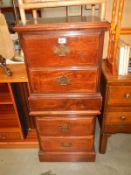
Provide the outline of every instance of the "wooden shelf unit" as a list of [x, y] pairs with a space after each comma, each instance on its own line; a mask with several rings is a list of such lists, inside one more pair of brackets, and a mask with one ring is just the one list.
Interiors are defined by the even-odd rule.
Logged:
[[109, 34], [109, 39], [108, 50], [107, 63], [110, 68], [111, 71], [113, 75], [116, 75], [117, 73], [117, 54], [121, 34], [122, 35], [130, 35], [131, 33], [131, 27], [122, 28], [121, 25], [123, 15], [123, 11], [125, 2], [125, 0], [114, 0], [113, 3], [112, 13], [112, 17], [111, 26]]
[[[28, 97], [29, 96], [25, 96], [27, 92], [24, 92], [24, 88], [26, 88], [27, 84], [28, 81], [24, 64], [18, 64], [17, 66], [15, 65], [9, 65], [10, 69], [12, 70], [13, 74], [11, 77], [7, 76], [1, 68], [0, 71], [0, 148], [21, 147], [36, 147], [37, 145], [37, 141], [36, 136], [35, 129], [31, 129], [31, 127], [28, 120], [30, 120], [28, 114], [28, 107], [26, 103], [27, 99], [23, 99]], [[18, 92], [22, 93], [21, 97], [19, 93], [19, 102], [17, 102], [16, 97], [16, 92], [19, 86], [21, 87], [21, 91]], [[23, 107], [22, 108], [22, 109], [19, 108]], [[16, 89], [14, 88], [17, 87]], [[25, 104], [22, 103], [24, 102]], [[21, 107], [20, 105], [21, 102]]]
[[[19, 114], [18, 113], [17, 108], [14, 97], [12, 88], [10, 83], [0, 83], [0, 86], [3, 87], [2, 86], [6, 88], [6, 92], [5, 92], [4, 88], [2, 92], [2, 88], [1, 88], [0, 103], [0, 113], [1, 127], [0, 129], [2, 133], [2, 128], [5, 128], [6, 128], [7, 131], [6, 132], [8, 132], [10, 127], [14, 129], [14, 133], [15, 135], [15, 130], [16, 128], [16, 132], [19, 138], [23, 138], [24, 137], [23, 134], [19, 118]], [[6, 139], [8, 140], [9, 139], [8, 136], [4, 136], [3, 138], [3, 133], [1, 137], [0, 135], [0, 140], [2, 141]], [[4, 130], [5, 133], [5, 129], [4, 129]], [[9, 121], [9, 125], [8, 123]]]
[[17, 116], [14, 109], [13, 104], [13, 103], [11, 104], [6, 104], [0, 105], [0, 128], [7, 128], [8, 131], [8, 128], [15, 128], [19, 127], [19, 125], [16, 119], [17, 117]]

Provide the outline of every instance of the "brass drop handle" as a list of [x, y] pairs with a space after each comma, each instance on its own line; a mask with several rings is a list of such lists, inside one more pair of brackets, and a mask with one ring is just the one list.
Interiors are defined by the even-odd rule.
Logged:
[[63, 44], [60, 44], [54, 48], [54, 53], [61, 57], [63, 57], [70, 53], [70, 48], [67, 46]]
[[121, 121], [122, 120], [126, 120], [126, 116], [120, 116]]
[[123, 96], [127, 99], [131, 98], [131, 94], [129, 93], [128, 93]]
[[65, 142], [61, 144], [63, 145], [61, 146], [66, 147], [71, 147], [72, 145], [72, 143]]
[[7, 139], [6, 136], [0, 135], [0, 139], [4, 140]]
[[57, 78], [57, 82], [61, 85], [68, 85], [70, 82], [71, 81], [69, 77], [65, 76], [61, 76]]
[[63, 131], [68, 131], [70, 129], [70, 125], [68, 124], [64, 124], [57, 127], [59, 128]]

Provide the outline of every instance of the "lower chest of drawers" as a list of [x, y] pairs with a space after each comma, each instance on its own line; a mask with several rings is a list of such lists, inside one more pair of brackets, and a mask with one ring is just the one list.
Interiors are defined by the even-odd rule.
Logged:
[[37, 116], [36, 119], [37, 132], [38, 132], [40, 147], [39, 157], [41, 161], [54, 161], [57, 156], [59, 157], [55, 160], [58, 161], [74, 161], [72, 160], [79, 161], [94, 161], [95, 159], [94, 144], [94, 137], [95, 121], [95, 116], [89, 116], [87, 115], [79, 116], [72, 114], [74, 115], [67, 116], [69, 115], [62, 115], [42, 116]]
[[87, 94], [61, 94], [43, 94], [31, 95], [29, 99], [30, 109], [31, 110], [30, 114], [35, 116], [38, 136], [40, 147], [39, 157], [40, 161], [95, 161], [94, 136], [95, 127], [96, 119], [96, 115], [100, 113], [101, 101], [101, 95], [93, 93]]

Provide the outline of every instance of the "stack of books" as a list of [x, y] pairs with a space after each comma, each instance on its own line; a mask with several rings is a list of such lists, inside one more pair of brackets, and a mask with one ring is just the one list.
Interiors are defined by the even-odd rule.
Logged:
[[130, 53], [131, 49], [130, 45], [125, 42], [121, 40], [119, 45], [118, 54], [117, 64], [118, 66], [118, 75], [127, 75], [129, 71], [130, 72], [131, 70], [131, 64]]

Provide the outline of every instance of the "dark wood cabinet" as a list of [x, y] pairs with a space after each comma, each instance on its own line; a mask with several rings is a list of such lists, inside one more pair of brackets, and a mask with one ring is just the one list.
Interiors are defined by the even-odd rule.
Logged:
[[30, 111], [30, 115], [35, 117], [40, 148], [39, 155], [40, 161], [95, 161], [94, 136], [96, 116], [100, 114], [101, 102], [102, 99], [99, 88], [99, 82], [101, 71], [101, 66], [103, 45], [104, 33], [110, 25], [106, 21], [101, 22], [98, 18], [78, 17], [72, 17], [70, 18], [58, 18], [53, 20], [41, 19], [36, 22], [30, 22], [25, 25], [17, 25], [16, 30], [19, 34], [22, 47], [24, 52], [29, 81], [30, 93], [29, 99]]
[[109, 136], [116, 133], [131, 133], [131, 75], [124, 76], [112, 75], [112, 74], [107, 66], [106, 62], [104, 60], [102, 68], [101, 87], [101, 91], [103, 95], [103, 103], [102, 114], [99, 118], [101, 126], [100, 148], [100, 152], [103, 153], [105, 153], [108, 139]]

